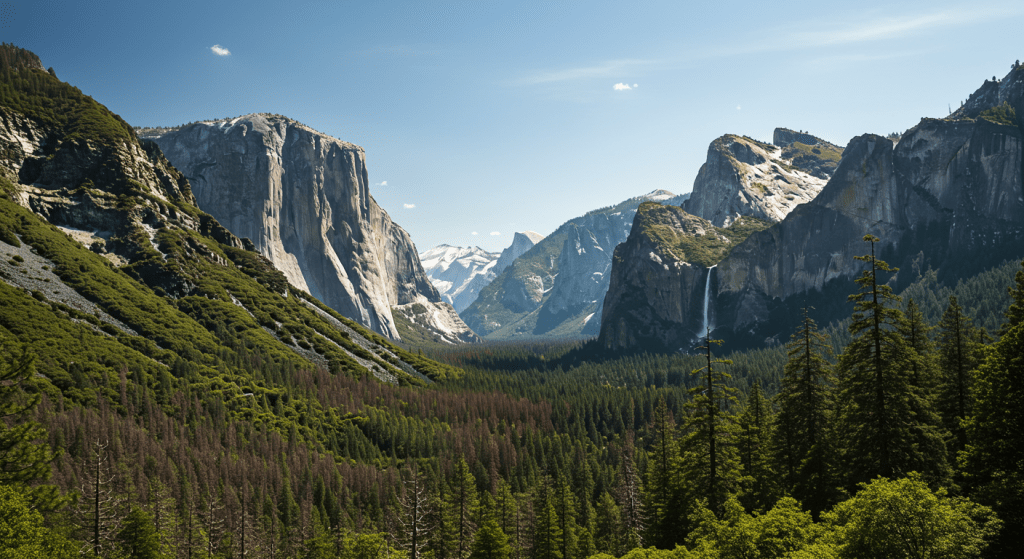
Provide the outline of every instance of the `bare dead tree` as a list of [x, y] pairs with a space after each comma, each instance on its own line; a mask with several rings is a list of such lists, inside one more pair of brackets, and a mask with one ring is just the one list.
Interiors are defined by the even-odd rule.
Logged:
[[428, 520], [431, 510], [430, 501], [425, 480], [414, 462], [408, 473], [409, 478], [404, 481], [404, 492], [400, 499], [401, 513], [399, 518], [402, 532], [402, 545], [409, 553], [409, 559], [420, 559], [427, 542], [428, 530]]

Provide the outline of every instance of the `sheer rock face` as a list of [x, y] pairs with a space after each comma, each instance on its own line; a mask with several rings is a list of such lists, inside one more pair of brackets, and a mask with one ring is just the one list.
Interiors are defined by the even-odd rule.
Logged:
[[657, 212], [645, 211], [646, 207], [642, 205], [638, 214], [627, 240], [615, 248], [614, 265], [603, 307], [600, 335], [600, 344], [610, 349], [628, 349], [643, 348], [674, 351], [690, 351], [693, 341], [702, 335], [704, 292], [711, 269], [682, 260], [671, 248], [655, 241], [645, 229], [652, 225], [672, 228], [682, 234], [697, 236], [715, 233], [711, 223], [673, 206]]
[[526, 252], [542, 240], [544, 236], [532, 231], [527, 231], [523, 232], [516, 232], [511, 245], [502, 251], [495, 265], [493, 270], [495, 274], [499, 274], [512, 264], [514, 260]]
[[595, 336], [599, 333], [604, 297], [607, 292], [613, 252], [616, 246], [627, 238], [638, 206], [644, 201], [677, 202], [685, 199], [663, 190], [657, 190], [642, 196], [631, 198], [611, 207], [599, 209], [568, 221], [517, 258], [481, 291], [476, 301], [459, 315], [474, 329], [489, 339], [517, 339], [543, 337], [580, 337]]
[[[871, 250], [862, 238], [869, 233], [881, 238], [875, 253], [902, 270], [888, 281], [901, 290], [929, 269], [936, 270], [940, 281], [947, 285], [1008, 259], [1024, 257], [1024, 191], [1021, 119], [1014, 126], [977, 117], [992, 105], [1024, 106], [1024, 70], [1016, 69], [1003, 81], [986, 83], [952, 119], [924, 119], [895, 142], [870, 133], [851, 140], [825, 188], [812, 201], [795, 207], [780, 223], [748, 237], [720, 262], [712, 277], [712, 313], [721, 338], [752, 346], [786, 340], [792, 330], [794, 316], [802, 305], [817, 306], [815, 319], [824, 324], [849, 315], [850, 307], [839, 303], [854, 289], [852, 280], [864, 270], [864, 263], [854, 258]], [[658, 264], [640, 247], [626, 251], [628, 243], [616, 255], [614, 278], [632, 279], [631, 293], [624, 293], [636, 315], [650, 315], [659, 332], [618, 331], [607, 340], [618, 347], [646, 347], [662, 332], [692, 330], [703, 309], [694, 310], [694, 279], [667, 279], [667, 275], [687, 264], [650, 251], [663, 260]], [[665, 285], [688, 285], [690, 311], [668, 321], [659, 315], [674, 297], [664, 294]], [[765, 154], [737, 147], [731, 153], [754, 162]]]
[[[171, 161], [189, 179], [198, 204], [238, 236], [250, 238], [258, 250], [279, 268], [293, 285], [310, 293], [337, 311], [394, 340], [399, 338], [391, 308], [415, 303], [445, 305], [425, 274], [410, 238], [370, 196], [363, 148], [319, 133], [299, 123], [280, 116], [256, 114], [231, 119], [197, 123], [179, 129], [161, 130], [151, 136]], [[436, 327], [443, 331], [462, 332], [469, 329], [450, 313], [438, 311]]]
[[776, 222], [780, 221], [798, 205], [812, 200], [827, 182], [842, 149], [810, 135], [777, 128], [775, 135], [776, 145], [767, 144], [742, 136], [726, 135], [717, 139], [709, 146], [707, 159], [695, 179], [691, 198], [682, 206], [690, 213], [711, 221], [717, 227], [727, 226], [739, 216], [751, 216]]

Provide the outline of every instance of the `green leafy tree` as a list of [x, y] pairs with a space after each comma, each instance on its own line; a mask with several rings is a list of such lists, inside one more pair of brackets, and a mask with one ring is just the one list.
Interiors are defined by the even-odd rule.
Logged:
[[991, 509], [964, 498], [948, 497], [944, 489], [933, 492], [918, 474], [912, 473], [908, 477], [894, 480], [879, 478], [863, 485], [855, 497], [841, 503], [824, 515], [824, 523], [833, 532], [830, 537], [836, 543], [840, 557], [889, 559], [904, 558], [936, 558], [964, 559], [981, 556], [995, 534], [999, 531], [1001, 523]]
[[790, 496], [780, 499], [768, 512], [747, 514], [742, 505], [734, 498], [727, 501], [721, 520], [706, 506], [699, 507], [692, 515], [692, 521], [695, 527], [690, 536], [690, 546], [694, 556], [701, 558], [725, 558], [764, 559], [782, 557], [790, 557], [799, 552], [816, 551], [815, 557], [830, 556], [822, 553], [830, 548], [824, 541], [825, 529], [814, 521], [811, 514], [801, 509], [800, 504]]
[[879, 273], [898, 271], [875, 257], [876, 236], [866, 235], [863, 239], [871, 244], [871, 254], [856, 257], [869, 265], [857, 281], [859, 292], [848, 297], [856, 305], [849, 328], [853, 338], [839, 359], [838, 368], [840, 420], [839, 431], [842, 435], [842, 450], [846, 481], [849, 487], [878, 476], [893, 478], [915, 471], [923, 472], [930, 480], [945, 480], [949, 474], [944, 443], [938, 421], [925, 392], [913, 382], [912, 372], [920, 357], [900, 330], [906, 320], [898, 305], [900, 298], [894, 295], [891, 288], [880, 281]]
[[976, 397], [973, 416], [967, 423], [968, 444], [961, 458], [961, 469], [973, 494], [980, 502], [992, 506], [1007, 525], [996, 547], [1000, 555], [1009, 557], [1024, 546], [1024, 469], [1020, 468], [1024, 461], [1024, 269], [1016, 272], [1015, 285], [1010, 288], [1011, 304], [1006, 313], [1006, 322], [1001, 326], [1001, 338], [991, 346], [975, 377]]
[[710, 509], [720, 514], [728, 498], [740, 490], [743, 479], [736, 444], [736, 418], [729, 409], [736, 404], [735, 389], [725, 383], [731, 378], [720, 365], [732, 364], [730, 360], [715, 358], [712, 353], [712, 345], [721, 344], [722, 340], [708, 340], [699, 348], [705, 357], [705, 366], [691, 372], [700, 379], [689, 391], [693, 398], [687, 405], [689, 412], [682, 441], [682, 472], [687, 484], [685, 492], [687, 503], [695, 503], [702, 499], [708, 500]]
[[0, 485], [0, 559], [33, 559], [43, 557], [57, 559], [79, 557], [78, 545], [46, 527], [42, 516], [25, 494], [8, 485]]
[[834, 413], [833, 382], [830, 362], [831, 348], [827, 336], [819, 332], [815, 322], [804, 307], [801, 325], [786, 346], [788, 358], [777, 400], [779, 408], [772, 441], [776, 467], [785, 489], [808, 508], [816, 517], [833, 502], [835, 490], [834, 459], [834, 440], [831, 427]]

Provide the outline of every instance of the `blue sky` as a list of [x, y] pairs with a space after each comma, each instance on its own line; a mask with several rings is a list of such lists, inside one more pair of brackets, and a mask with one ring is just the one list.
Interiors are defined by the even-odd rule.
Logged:
[[106, 2], [33, 0], [0, 3], [15, 15], [0, 31], [0, 40], [31, 49], [62, 79], [76, 85], [134, 125], [171, 125], [261, 111], [283, 114], [366, 149], [372, 195], [424, 250], [441, 243], [498, 250], [510, 244], [513, 231], [530, 229], [546, 235], [567, 219], [658, 188], [687, 193], [713, 139], [728, 132], [770, 141], [775, 126], [806, 130], [843, 146], [856, 134], [901, 132], [925, 117], [943, 117], [988, 78], [1005, 75], [1014, 61], [1024, 57], [1022, 2], [660, 2], [548, 1], [278, 2]]

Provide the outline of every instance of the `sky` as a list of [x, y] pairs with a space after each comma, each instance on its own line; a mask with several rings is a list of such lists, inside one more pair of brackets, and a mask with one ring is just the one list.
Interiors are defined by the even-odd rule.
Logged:
[[0, 40], [34, 51], [58, 75], [136, 126], [169, 126], [259, 112], [279, 113], [365, 149], [372, 196], [411, 236], [420, 252], [442, 243], [499, 251], [510, 244], [515, 231], [531, 230], [546, 235], [570, 218], [661, 188], [678, 194], [690, 191], [711, 140], [730, 132], [770, 142], [775, 127], [805, 130], [841, 146], [859, 134], [902, 132], [924, 117], [944, 117], [987, 79], [1006, 75], [1014, 61], [1024, 57], [1024, 4], [1020, 0], [964, 3], [939, 0], [899, 2], [679, 2], [461, 0], [457, 1], [177, 2], [20, 0], [0, 3]]

